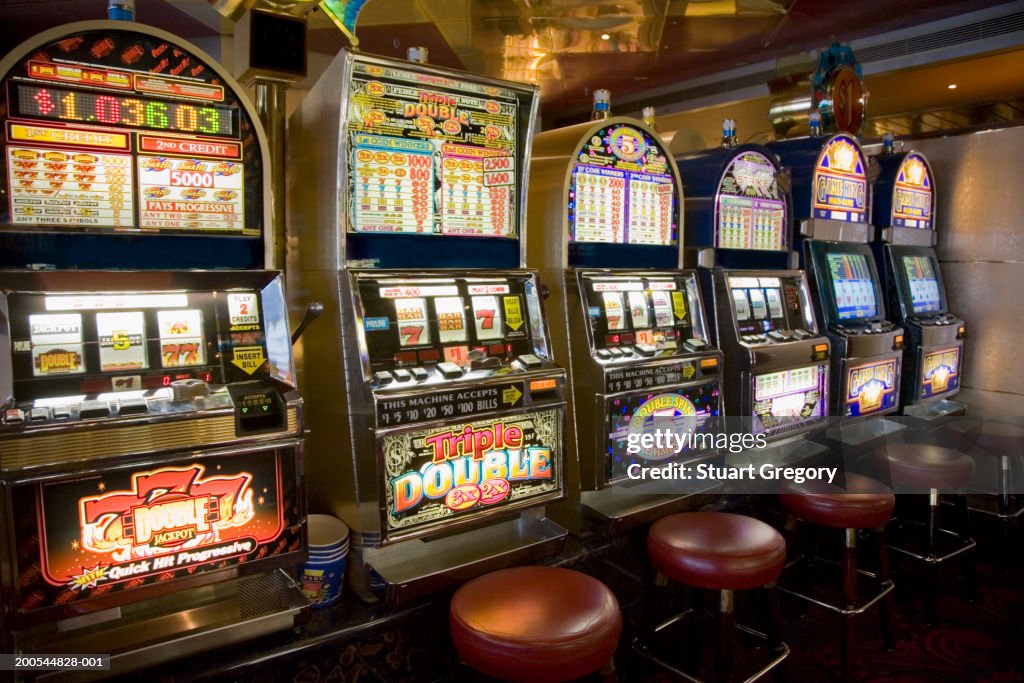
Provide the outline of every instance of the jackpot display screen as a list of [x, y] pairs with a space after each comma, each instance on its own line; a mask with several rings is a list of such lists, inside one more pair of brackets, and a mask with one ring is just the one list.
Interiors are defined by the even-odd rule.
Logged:
[[581, 290], [584, 296], [594, 350], [637, 345], [662, 348], [682, 343], [691, 338], [705, 339], [695, 278], [691, 275], [616, 276], [582, 273], [580, 277]]
[[303, 546], [295, 452], [273, 449], [246, 453], [189, 458], [147, 466], [137, 464], [38, 483], [15, 485], [10, 490], [18, 547], [12, 605], [20, 613], [76, 604], [103, 596], [108, 599], [137, 592], [151, 587], [209, 572], [237, 568], [266, 569], [268, 561], [283, 562], [282, 556], [297, 553]]
[[412, 277], [360, 274], [356, 278], [366, 349], [371, 372], [443, 362], [449, 362], [470, 370], [480, 363], [484, 366], [503, 365], [520, 355], [531, 354], [548, 357], [539, 297], [535, 279], [528, 272], [491, 277]]
[[567, 200], [570, 241], [618, 244], [675, 245], [678, 239], [679, 219], [676, 184], [665, 150], [657, 139], [641, 129], [619, 123], [602, 128], [584, 142], [572, 171]]
[[7, 296], [10, 325], [14, 393], [17, 401], [49, 402], [93, 395], [129, 395], [123, 392], [153, 392], [181, 379], [197, 379], [219, 384], [267, 376], [270, 356], [261, 292], [253, 290], [191, 291], [84, 293], [12, 293]]
[[877, 317], [879, 313], [874, 276], [866, 255], [858, 253], [827, 252], [825, 256], [839, 321]]
[[737, 275], [728, 277], [728, 281], [737, 328], [739, 335], [762, 334], [776, 330], [792, 330], [809, 327], [808, 321], [813, 320], [806, 283], [801, 274], [782, 274], [777, 276], [761, 276]]
[[745, 151], [733, 158], [722, 177], [719, 185], [717, 198], [715, 246], [719, 248], [778, 251], [787, 248], [786, 229], [788, 223], [785, 198], [779, 187], [777, 176], [777, 167], [764, 155], [755, 151]]
[[940, 284], [934, 259], [927, 256], [914, 256], [906, 255], [901, 258], [911, 299], [912, 311], [916, 314], [940, 312], [944, 309]]
[[864, 223], [867, 219], [869, 197], [866, 160], [858, 143], [851, 136], [837, 135], [827, 141], [821, 151], [813, 175], [812, 217], [854, 223]]
[[[628, 469], [632, 464], [648, 465], [696, 457], [707, 451], [714, 451], [714, 436], [719, 432], [720, 394], [718, 382], [707, 382], [679, 387], [667, 387], [618, 396], [606, 400], [607, 442], [607, 475], [609, 483], [628, 479]], [[629, 448], [630, 438], [636, 444], [644, 434], [665, 433], [665, 429], [682, 439], [683, 447], [678, 452], [675, 447], [655, 448]], [[707, 435], [701, 438], [692, 438], [697, 435]]]
[[825, 364], [796, 368], [754, 376], [752, 380], [753, 410], [754, 423], [752, 432], [774, 436], [798, 429], [825, 416], [827, 402], [828, 368]]
[[129, 28], [85, 30], [40, 47], [1, 77], [0, 85], [3, 162], [0, 174], [0, 222], [32, 229], [93, 232], [135, 230], [165, 234], [197, 234], [260, 237], [262, 221], [262, 158], [254, 126], [236, 94], [208, 63], [178, 46]]
[[394, 66], [355, 61], [349, 89], [347, 120], [348, 156], [348, 231], [355, 233], [401, 233], [502, 238], [517, 238], [519, 183], [522, 159], [519, 151], [525, 141], [520, 140], [520, 95], [499, 85], [491, 85]]

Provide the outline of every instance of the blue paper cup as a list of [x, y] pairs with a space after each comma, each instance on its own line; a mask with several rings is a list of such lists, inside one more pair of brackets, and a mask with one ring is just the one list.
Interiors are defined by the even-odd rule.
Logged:
[[314, 607], [324, 607], [333, 604], [340, 599], [344, 580], [346, 560], [349, 549], [349, 529], [340, 519], [327, 515], [310, 514], [307, 518], [308, 524], [309, 550], [308, 559], [301, 567], [299, 577], [301, 588]]
[[300, 572], [300, 584], [303, 592], [310, 601], [314, 608], [326, 607], [333, 604], [341, 598], [348, 549], [330, 557], [320, 558], [310, 558], [302, 566]]

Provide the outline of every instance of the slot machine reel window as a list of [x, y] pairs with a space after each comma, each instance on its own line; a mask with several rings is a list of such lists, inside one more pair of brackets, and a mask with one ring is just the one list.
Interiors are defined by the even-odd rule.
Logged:
[[928, 256], [903, 256], [902, 261], [906, 279], [906, 284], [910, 294], [913, 313], [917, 314], [932, 313], [938, 313], [945, 310], [940, 282], [937, 273], [937, 268], [932, 258]]
[[366, 352], [369, 362], [369, 376], [378, 371], [428, 369], [440, 363], [452, 363], [466, 370], [496, 369], [507, 365], [519, 355], [530, 354], [547, 357], [539, 304], [531, 275], [523, 275], [495, 278], [398, 278], [360, 274], [356, 278]]
[[11, 293], [8, 298], [11, 324], [13, 384], [17, 402], [37, 401], [48, 406], [58, 405], [63, 396], [72, 402], [90, 396], [111, 397], [121, 392], [131, 392], [138, 396], [162, 396], [173, 380], [198, 379], [215, 385], [249, 378], [265, 369], [267, 342], [261, 321], [260, 296], [255, 290], [223, 293], [203, 292], [99, 293]]
[[879, 316], [878, 302], [874, 275], [866, 255], [857, 253], [827, 252], [826, 259], [838, 321], [872, 318]]
[[581, 274], [581, 282], [586, 300], [592, 338], [595, 350], [632, 346], [643, 355], [653, 355], [656, 351], [677, 349], [689, 338], [706, 339], [702, 320], [693, 318], [693, 313], [699, 310], [695, 304], [697, 293], [694, 277], [619, 277]]
[[96, 232], [137, 231], [165, 234], [194, 234], [259, 238], [262, 224], [262, 157], [254, 126], [240, 100], [213, 66], [160, 38], [128, 29], [79, 32], [38, 48], [0, 78], [0, 95], [7, 107], [0, 109], [0, 124], [6, 131], [0, 175], [0, 225], [60, 232]]
[[800, 275], [766, 276], [729, 276], [729, 284], [737, 328], [741, 335], [758, 335], [776, 331], [790, 331], [800, 329], [813, 331], [815, 327], [806, 288]]

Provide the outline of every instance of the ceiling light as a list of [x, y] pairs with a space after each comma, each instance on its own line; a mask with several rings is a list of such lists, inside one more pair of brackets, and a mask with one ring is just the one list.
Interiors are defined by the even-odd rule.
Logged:
[[607, 33], [602, 33], [600, 37], [601, 37], [602, 40], [609, 40], [611, 36]]
[[953, 83], [949, 83], [951, 84], [948, 84], [947, 88], [951, 90], [955, 90], [957, 88], [957, 84]]

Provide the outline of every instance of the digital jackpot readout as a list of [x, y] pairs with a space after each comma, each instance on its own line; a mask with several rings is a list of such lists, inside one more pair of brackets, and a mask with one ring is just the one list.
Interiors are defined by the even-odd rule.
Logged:
[[168, 101], [131, 95], [22, 84], [12, 86], [15, 90], [16, 115], [23, 117], [42, 118], [60, 121], [92, 123], [132, 128], [237, 137], [237, 109], [210, 103], [192, 103], [185, 101]]

